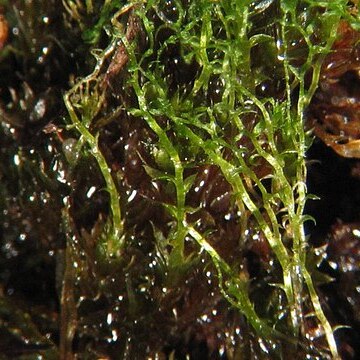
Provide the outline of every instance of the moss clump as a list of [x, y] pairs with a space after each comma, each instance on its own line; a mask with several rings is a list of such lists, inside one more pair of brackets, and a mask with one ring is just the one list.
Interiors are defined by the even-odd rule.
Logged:
[[[305, 175], [306, 136], [303, 127], [303, 114], [316, 88], [322, 59], [328, 53], [335, 38], [337, 24], [345, 10], [344, 3], [331, 4], [280, 2], [238, 4], [228, 1], [220, 3], [167, 1], [125, 5], [113, 18], [113, 42], [100, 56], [95, 72], [72, 89], [65, 98], [74, 125], [86, 142], [102, 170], [110, 197], [111, 221], [103, 256], [123, 261], [134, 240], [143, 237], [147, 247], [161, 257], [161, 275], [163, 283], [176, 289], [196, 271], [212, 270], [223, 297], [244, 316], [259, 336], [263, 338], [268, 352], [272, 341], [276, 343], [275, 352], [281, 353], [279, 342], [288, 342], [287, 347], [312, 347], [306, 340], [309, 327], [304, 318], [304, 312], [313, 313], [313, 321], [322, 329], [332, 356], [338, 357], [332, 329], [323, 312], [306, 264], [307, 247], [303, 227], [306, 216], [302, 215], [306, 198]], [[271, 264], [268, 269], [261, 263], [261, 272], [266, 273], [268, 284], [261, 283], [251, 272], [246, 253], [259, 238], [263, 242], [263, 252]], [[282, 314], [273, 314], [256, 296], [259, 287], [281, 298]], [[139, 222], [131, 219], [136, 201], [162, 212], [160, 217], [149, 214]], [[108, 142], [117, 130], [120, 142], [114, 150]], [[162, 283], [154, 279], [143, 292], [153, 292]], [[109, 174], [109, 164], [117, 162], [120, 169]], [[103, 120], [110, 108], [119, 113]], [[119, 196], [124, 216], [120, 215]], [[98, 152], [105, 145], [107, 152]], [[155, 298], [152, 305], [162, 300]], [[326, 350], [319, 347], [319, 354]]]
[[357, 24], [343, 1], [214, 1], [175, 0], [138, 2], [74, 1], [66, 0], [67, 23], [77, 23], [83, 39], [90, 43], [96, 64], [91, 74], [75, 82], [64, 98], [67, 109], [57, 146], [62, 148], [58, 173], [66, 188], [61, 208], [62, 230], [67, 244], [59, 251], [60, 307], [59, 353], [61, 358], [81, 357], [138, 358], [202, 358], [225, 359], [252, 358], [339, 358], [332, 325], [325, 315], [318, 293], [318, 284], [325, 278], [318, 271], [319, 257], [307, 241], [304, 230], [304, 207], [307, 199], [305, 153], [311, 139], [304, 129], [304, 113], [316, 89], [322, 63], [336, 38], [338, 22], [342, 18]]

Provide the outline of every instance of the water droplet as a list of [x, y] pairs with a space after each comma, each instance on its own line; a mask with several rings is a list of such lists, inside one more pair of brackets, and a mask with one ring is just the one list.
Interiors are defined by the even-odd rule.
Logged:
[[107, 316], [107, 320], [106, 321], [108, 325], [112, 325], [111, 324], [113, 320], [113, 316], [112, 313], [108, 313]]
[[112, 340], [113, 342], [117, 341], [118, 337], [117, 332], [116, 330], [112, 330], [111, 332], [112, 334]]
[[360, 230], [358, 229], [353, 229], [352, 232], [354, 236], [359, 237], [360, 237]]
[[224, 345], [221, 345], [219, 349], [219, 355], [222, 356], [225, 354], [225, 349]]
[[276, 46], [278, 50], [278, 52], [277, 56], [278, 60], [283, 61], [285, 59], [284, 46], [282, 40], [278, 39], [276, 42]]
[[79, 157], [79, 153], [77, 147], [77, 140], [73, 138], [68, 138], [70, 139], [67, 139], [63, 142], [62, 147], [63, 152], [68, 162], [73, 165], [76, 163]]
[[44, 98], [40, 98], [35, 105], [33, 111], [31, 115], [31, 119], [34, 120], [39, 120], [43, 118], [45, 114], [46, 110], [46, 103]]
[[21, 241], [25, 241], [26, 239], [26, 234], [22, 233], [19, 235], [19, 240]]
[[96, 191], [96, 187], [95, 186], [91, 186], [89, 190], [88, 190], [86, 194], [87, 198], [88, 198], [90, 199], [95, 192]]
[[259, 344], [261, 349], [267, 354], [269, 353], [269, 351], [264, 342], [260, 337], [258, 341]]
[[13, 160], [14, 160], [14, 164], [17, 166], [21, 165], [20, 164], [20, 158], [18, 154], [15, 154]]
[[260, 13], [264, 12], [267, 8], [269, 8], [272, 3], [275, 1], [273, 0], [264, 0], [260, 1], [255, 1], [250, 4], [250, 8], [256, 13]]
[[177, 21], [179, 17], [179, 12], [176, 6], [176, 2], [172, 0], [164, 0], [166, 1], [160, 3], [157, 9], [157, 13], [161, 20], [166, 23], [173, 23]]
[[128, 199], [128, 203], [131, 203], [129, 202], [133, 201], [137, 194], [137, 191], [135, 190], [133, 190], [130, 195]]

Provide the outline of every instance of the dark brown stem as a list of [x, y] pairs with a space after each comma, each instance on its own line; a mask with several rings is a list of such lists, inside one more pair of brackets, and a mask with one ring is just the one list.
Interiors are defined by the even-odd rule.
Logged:
[[[111, 82], [120, 72], [124, 67], [127, 62], [129, 57], [126, 48], [126, 46], [123, 41], [119, 41], [119, 45], [114, 54], [110, 64], [106, 72], [102, 86], [105, 90], [109, 86], [111, 86]], [[127, 42], [131, 43], [139, 33], [141, 28], [140, 22], [139, 18], [132, 9], [128, 18], [127, 26], [125, 36]]]

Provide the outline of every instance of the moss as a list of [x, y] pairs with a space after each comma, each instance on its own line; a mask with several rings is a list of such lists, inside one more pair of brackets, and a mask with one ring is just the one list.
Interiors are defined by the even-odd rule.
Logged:
[[[304, 127], [304, 115], [317, 87], [322, 63], [335, 41], [340, 19], [347, 19], [356, 29], [357, 19], [348, 10], [345, 1], [225, 1], [157, 0], [135, 3], [64, 0], [65, 28], [75, 24], [75, 34], [88, 44], [77, 50], [87, 57], [91, 51], [96, 62], [91, 73], [74, 82], [63, 98], [67, 111], [54, 131], [53, 143], [59, 160], [54, 171], [66, 190], [59, 190], [48, 173], [38, 175], [47, 189], [53, 188], [54, 197], [63, 201], [55, 206], [62, 221], [60, 232], [66, 239], [66, 245], [60, 248], [58, 261], [60, 330], [58, 349], [61, 358], [82, 357], [139, 358], [211, 358], [216, 359], [305, 357], [322, 358], [339, 358], [334, 332], [336, 324], [328, 319], [319, 296], [319, 286], [324, 277], [318, 271], [319, 260], [305, 235], [304, 224], [311, 218], [303, 213], [307, 199], [305, 154], [311, 139]], [[79, 69], [67, 72], [79, 75], [92, 65], [92, 60], [76, 63]]]

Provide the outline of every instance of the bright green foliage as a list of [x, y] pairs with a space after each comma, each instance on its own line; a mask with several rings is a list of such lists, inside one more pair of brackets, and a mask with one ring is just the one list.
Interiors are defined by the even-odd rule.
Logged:
[[97, 44], [105, 27], [107, 26], [111, 19], [113, 12], [122, 7], [123, 3], [121, 0], [111, 1], [107, 0], [103, 1], [86, 0], [84, 4], [80, 1], [68, 0], [63, 0], [63, 5], [73, 20], [77, 22], [82, 31], [83, 39], [86, 43], [93, 44]]
[[[322, 60], [329, 51], [334, 40], [339, 19], [346, 13], [346, 1], [301, 1], [289, 0], [253, 2], [249, 1], [215, 1], [203, 0], [191, 1], [184, 7], [181, 1], [174, 1], [174, 9], [166, 10], [164, 1], [153, 1], [132, 3], [113, 17], [113, 38], [108, 48], [97, 55], [98, 63], [94, 73], [77, 84], [65, 97], [72, 123], [99, 164], [110, 198], [112, 229], [108, 235], [107, 256], [121, 256], [121, 249], [127, 246], [120, 206], [116, 180], [99, 149], [97, 134], [89, 131], [94, 119], [99, 117], [105, 105], [101, 86], [104, 64], [122, 40], [128, 54], [124, 87], [124, 93], [133, 93], [136, 100], [127, 110], [130, 116], [142, 119], [156, 136], [152, 155], [157, 168], [145, 165], [146, 173], [154, 179], [159, 179], [175, 193], [175, 202], [162, 204], [173, 221], [167, 244], [171, 247], [166, 260], [169, 271], [180, 272], [183, 267], [191, 266], [191, 261], [196, 254], [188, 255], [185, 250], [185, 238], [197, 243], [199, 252], [207, 252], [217, 270], [220, 288], [224, 297], [245, 316], [259, 335], [267, 339], [282, 338], [284, 327], [278, 328], [276, 322], [261, 319], [257, 314], [248, 291], [249, 279], [237, 268], [222, 258], [197, 224], [190, 221], [190, 215], [197, 210], [187, 205], [187, 196], [194, 183], [194, 169], [201, 165], [216, 165], [231, 188], [231, 200], [241, 217], [241, 235], [239, 244], [244, 242], [251, 218], [266, 239], [282, 271], [282, 283], [273, 284], [285, 292], [289, 315], [287, 327], [292, 331], [289, 341], [297, 338], [303, 326], [303, 300], [309, 296], [314, 315], [323, 330], [333, 359], [338, 357], [333, 331], [322, 309], [310, 274], [305, 265], [308, 248], [303, 225], [308, 218], [303, 213], [307, 197], [305, 181], [306, 177], [305, 153], [309, 139], [304, 129], [304, 111], [316, 89]], [[139, 17], [147, 45], [140, 52], [136, 41], [130, 43], [125, 36], [126, 25], [119, 25], [130, 12]], [[178, 67], [188, 68], [195, 73], [191, 80], [173, 79], [184, 75]], [[269, 81], [282, 82], [277, 91], [273, 91], [265, 85]], [[165, 22], [159, 28], [148, 14], [156, 14]], [[173, 59], [165, 59], [169, 54], [168, 49], [176, 46], [179, 52]], [[169, 34], [159, 46], [158, 35], [164, 28]], [[262, 17], [269, 7], [273, 7], [270, 20]]]

